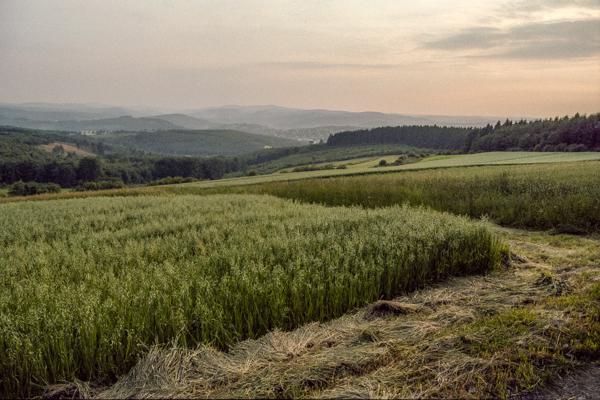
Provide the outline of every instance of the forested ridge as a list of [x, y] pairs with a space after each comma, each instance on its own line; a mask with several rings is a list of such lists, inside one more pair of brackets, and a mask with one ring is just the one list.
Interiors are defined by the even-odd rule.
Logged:
[[372, 144], [401, 144], [409, 146], [434, 149], [457, 150], [462, 149], [467, 138], [472, 130], [467, 128], [442, 127], [434, 126], [401, 126], [397, 127], [383, 127], [365, 130], [342, 132], [332, 135], [328, 139], [327, 144], [331, 146], [340, 146]]
[[[79, 187], [88, 182], [104, 182], [104, 187], [114, 185], [147, 183], [164, 178], [177, 176], [201, 179], [219, 179], [226, 173], [240, 169], [238, 158], [213, 157], [212, 158], [157, 156], [134, 151], [116, 150], [102, 143], [76, 135], [59, 132], [38, 131], [16, 128], [0, 128], [0, 184], [11, 184], [18, 181], [31, 182], [54, 183], [64, 187]], [[37, 146], [55, 142], [69, 144], [97, 155], [93, 157], [83, 157], [67, 152], [59, 144], [50, 152], [43, 151]]]
[[600, 151], [600, 114], [593, 114], [588, 116], [576, 114], [572, 117], [568, 117], [528, 121], [523, 120], [515, 122], [507, 119], [504, 123], [499, 122], [495, 125], [488, 125], [483, 128], [461, 128], [430, 126], [416, 126], [384, 127], [365, 130], [342, 132], [330, 136], [326, 144], [332, 146], [345, 146], [371, 144], [402, 144], [416, 147], [467, 152], [502, 151]]

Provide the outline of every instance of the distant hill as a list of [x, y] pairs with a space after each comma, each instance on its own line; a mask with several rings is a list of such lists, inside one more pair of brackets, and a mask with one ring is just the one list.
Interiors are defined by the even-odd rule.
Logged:
[[166, 121], [177, 127], [186, 129], [199, 130], [219, 128], [219, 124], [202, 119], [183, 114], [164, 114], [162, 115], [157, 115], [152, 118], [154, 118]]
[[168, 131], [144, 132], [121, 132], [95, 136], [96, 140], [113, 146], [130, 148], [147, 152], [166, 155], [193, 156], [233, 156], [273, 147], [281, 147], [298, 146], [300, 142], [288, 139], [252, 134], [229, 130], [172, 130]]
[[[2, 109], [0, 109], [0, 125], [7, 126], [12, 126], [33, 129], [69, 131], [73, 131], [77, 132], [85, 130], [108, 131], [147, 131], [177, 129], [180, 127], [160, 118], [144, 117], [121, 116], [112, 118], [73, 120], [37, 120], [19, 117], [8, 117], [7, 114], [2, 114]], [[35, 113], [34, 117], [42, 117], [43, 114]], [[18, 113], [20, 116], [24, 113]]]
[[158, 130], [191, 129], [229, 130], [308, 141], [326, 140], [330, 135], [338, 132], [389, 126], [426, 125], [442, 125], [458, 127], [481, 127], [505, 118], [487, 117], [449, 116], [422, 115], [420, 116], [374, 112], [355, 112], [315, 109], [307, 110], [274, 106], [229, 106], [187, 110], [174, 113], [165, 113], [155, 109], [126, 108], [89, 104], [56, 104], [31, 103], [27, 104], [0, 104], [0, 125], [13, 126], [36, 129], [81, 131], [86, 130], [110, 131], [127, 130], [151, 131]]
[[355, 112], [317, 109], [298, 109], [266, 105], [268, 106], [227, 106], [185, 111], [186, 114], [212, 121], [217, 121], [228, 124], [238, 124], [242, 123], [263, 125], [279, 129], [300, 129], [330, 126], [369, 128], [385, 126], [421, 125], [484, 126], [488, 123], [495, 123], [499, 117], [462, 116], [410, 115], [375, 112]]
[[0, 104], [0, 120], [19, 119], [27, 121], [36, 122], [78, 121], [85, 120], [109, 118], [113, 118], [124, 115], [134, 115], [133, 111], [120, 107], [62, 104], [28, 103], [15, 105], [9, 104]]
[[371, 127], [388, 125], [421, 124], [430, 124], [431, 120], [420, 118], [394, 114], [387, 114], [375, 112], [356, 112], [321, 110], [304, 110], [273, 106], [253, 106], [249, 107], [235, 106], [222, 107], [188, 111], [187, 114], [201, 118], [228, 124], [238, 124], [242, 123], [263, 125], [279, 129], [298, 129], [313, 128], [325, 126], [338, 126]]
[[116, 118], [112, 118], [80, 121], [60, 121], [56, 123], [56, 129], [60, 130], [69, 131], [95, 130], [100, 131], [151, 131], [176, 129], [179, 127], [167, 121], [162, 119], [151, 117], [143, 117], [137, 118], [129, 116], [121, 116]]

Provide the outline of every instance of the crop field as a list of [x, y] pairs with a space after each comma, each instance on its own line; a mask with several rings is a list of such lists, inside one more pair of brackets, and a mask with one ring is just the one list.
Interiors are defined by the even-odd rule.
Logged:
[[[68, 192], [27, 197], [10, 197], [0, 198], [0, 203], [30, 200], [81, 198], [104, 196], [131, 196], [234, 193], [247, 194], [265, 194], [312, 203], [343, 206], [352, 205], [374, 208], [406, 203], [478, 218], [486, 215], [499, 224], [524, 228], [549, 229], [569, 233], [600, 232], [600, 161], [565, 162], [574, 154], [583, 157], [586, 153], [568, 153], [568, 158], [557, 154], [555, 158], [544, 156], [549, 160], [554, 159], [563, 161], [534, 164], [527, 164], [523, 160], [538, 159], [532, 156], [522, 159], [515, 158], [514, 152], [512, 157], [506, 156], [496, 162], [504, 162], [522, 160], [522, 164], [468, 167], [407, 169], [390, 173], [389, 168], [368, 168], [369, 174], [348, 173], [354, 169], [341, 170], [300, 172], [151, 187], [142, 187], [89, 192]], [[456, 164], [456, 156], [437, 156], [426, 162]], [[347, 173], [348, 176], [319, 177], [319, 173]], [[427, 161], [423, 161], [401, 167], [412, 168]], [[280, 181], [275, 178], [297, 177]], [[320, 179], [308, 179], [311, 175]]]
[[504, 244], [488, 229], [487, 224], [437, 212], [399, 206], [378, 210], [349, 207], [329, 207], [302, 204], [267, 196], [239, 195], [211, 196], [190, 195], [99, 198], [4, 204], [0, 206], [0, 335], [0, 394], [30, 395], [44, 385], [76, 379], [106, 382], [129, 370], [148, 345], [164, 343], [192, 346], [204, 342], [225, 349], [241, 340], [256, 337], [276, 328], [291, 329], [310, 321], [325, 321], [381, 298], [390, 298], [449, 276], [482, 273], [496, 267], [505, 251]]
[[[499, 224], [520, 227], [540, 229], [553, 229], [564, 232], [577, 233], [600, 231], [600, 161], [588, 162], [476, 167], [427, 170], [321, 179], [263, 183], [258, 185], [233, 187], [206, 191], [208, 193], [227, 192], [268, 194], [310, 203], [319, 203], [338, 206], [357, 205], [373, 208], [406, 203], [478, 218], [486, 215]], [[454, 157], [437, 160], [441, 162], [451, 162]]]
[[[362, 170], [366, 168], [372, 168], [377, 167], [381, 160], [385, 160], [389, 165], [399, 158], [402, 154], [398, 153], [398, 154], [385, 155], [366, 157], [362, 157], [348, 160], [329, 162], [310, 164], [309, 166], [319, 167], [326, 166], [330, 166], [335, 167], [344, 166], [346, 170]], [[293, 172], [294, 169], [300, 167], [292, 167], [290, 168], [283, 169], [278, 172]]]
[[347, 146], [333, 146], [319, 145], [302, 148], [297, 154], [291, 154], [281, 158], [256, 165], [255, 170], [262, 173], [268, 173], [305, 165], [338, 163], [343, 164], [356, 160], [365, 159], [370, 159], [374, 157], [384, 157], [390, 155], [404, 154], [408, 153], [421, 154], [428, 154], [434, 151], [410, 147], [403, 145], [369, 145]]
[[374, 168], [380, 159], [385, 159], [392, 162], [397, 156], [385, 156], [369, 158], [360, 157], [356, 166], [352, 159], [340, 163], [349, 165], [347, 169], [340, 169], [296, 172], [281, 173], [224, 179], [211, 181], [204, 181], [192, 184], [202, 188], [243, 185], [267, 182], [297, 180], [311, 178], [366, 174], [386, 172], [393, 172], [414, 170], [472, 166], [523, 164], [554, 163], [589, 161], [600, 160], [600, 152], [559, 153], [551, 152], [490, 152], [483, 153], [460, 155], [434, 156], [424, 159], [418, 162], [404, 165]]

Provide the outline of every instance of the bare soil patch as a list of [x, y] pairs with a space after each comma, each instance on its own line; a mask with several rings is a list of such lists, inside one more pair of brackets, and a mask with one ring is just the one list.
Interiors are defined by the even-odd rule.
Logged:
[[38, 147], [43, 150], [47, 152], [52, 152], [56, 146], [60, 146], [64, 149], [65, 153], [72, 153], [84, 157], [95, 157], [95, 154], [66, 143], [56, 142], [40, 145]]

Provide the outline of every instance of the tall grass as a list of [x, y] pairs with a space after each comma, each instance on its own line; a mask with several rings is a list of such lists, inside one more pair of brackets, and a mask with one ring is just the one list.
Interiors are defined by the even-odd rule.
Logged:
[[32, 395], [38, 385], [73, 379], [111, 379], [130, 368], [146, 345], [174, 340], [181, 345], [208, 343], [225, 348], [239, 340], [254, 337], [275, 328], [290, 329], [308, 321], [327, 320], [382, 297], [391, 297], [448, 276], [485, 272], [499, 262], [503, 247], [484, 225], [451, 215], [404, 207], [375, 210], [356, 208], [333, 208], [295, 203], [266, 196], [206, 196], [120, 197], [12, 203], [0, 205], [0, 329], [0, 395]]
[[340, 206], [357, 205], [374, 208], [406, 203], [478, 218], [486, 214], [497, 223], [510, 226], [541, 229], [554, 229], [562, 232], [579, 233], [600, 231], [600, 162], [581, 162], [575, 163], [532, 165], [476, 167], [431, 170], [349, 177], [266, 183], [258, 185], [211, 190], [206, 193], [216, 192], [263, 193], [306, 202]]

